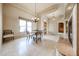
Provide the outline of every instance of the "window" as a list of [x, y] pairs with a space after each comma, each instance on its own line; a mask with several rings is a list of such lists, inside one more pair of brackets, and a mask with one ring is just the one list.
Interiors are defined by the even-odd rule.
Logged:
[[28, 32], [32, 32], [32, 22], [28, 21], [27, 22], [27, 30]]
[[32, 22], [30, 21], [28, 21], [20, 19], [19, 23], [20, 27], [20, 32], [32, 32]]
[[26, 32], [26, 21], [25, 20], [21, 20], [19, 21], [20, 25], [20, 32]]

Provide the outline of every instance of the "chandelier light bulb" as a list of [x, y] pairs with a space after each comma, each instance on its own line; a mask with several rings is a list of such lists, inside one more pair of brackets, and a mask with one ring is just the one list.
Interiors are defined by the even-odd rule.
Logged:
[[36, 9], [36, 2], [35, 5], [35, 17], [31, 19], [35, 22], [38, 22], [39, 20], [38, 16], [37, 18]]
[[73, 8], [70, 6], [69, 5], [68, 10], [71, 10]]
[[34, 18], [31, 19], [34, 20]]
[[37, 19], [36, 16], [35, 19]]
[[36, 19], [39, 20], [39, 18]]

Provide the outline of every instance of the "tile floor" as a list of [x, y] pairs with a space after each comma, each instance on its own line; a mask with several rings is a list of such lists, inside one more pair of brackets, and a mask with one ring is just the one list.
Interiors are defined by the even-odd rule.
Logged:
[[32, 39], [28, 40], [30, 39], [27, 39], [27, 37], [22, 38], [14, 40], [10, 42], [6, 43], [3, 45], [2, 44], [2, 49], [0, 51], [0, 55], [3, 56], [56, 56], [56, 47], [55, 49], [56, 45], [56, 40], [57, 42], [58, 38], [57, 36], [52, 36], [49, 35], [45, 36], [43, 40], [41, 41], [43, 42], [38, 42], [38, 44], [36, 44]]

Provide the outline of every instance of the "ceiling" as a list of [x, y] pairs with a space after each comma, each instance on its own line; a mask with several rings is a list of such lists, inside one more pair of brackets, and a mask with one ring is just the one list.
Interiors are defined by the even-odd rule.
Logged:
[[[64, 16], [65, 14], [67, 18], [70, 14], [72, 8], [69, 10], [68, 11], [68, 7], [73, 7], [73, 4], [69, 4], [59, 3], [36, 3], [36, 14], [37, 12], [38, 16], [43, 15], [49, 18], [55, 17], [58, 18], [63, 18]], [[24, 9], [30, 11], [28, 12], [35, 16], [35, 3], [16, 3], [12, 5], [16, 5]]]
[[[33, 15], [35, 15], [35, 9], [37, 14], [37, 15], [46, 14], [53, 12], [54, 12], [63, 5], [65, 4], [55, 3], [14, 3], [16, 4], [12, 4], [18, 6], [25, 9], [26, 10], [28, 10], [30, 14], [31, 13]], [[36, 9], [35, 7], [36, 4]], [[63, 10], [63, 9], [62, 8], [62, 10]]]
[[[51, 3], [36, 3], [36, 11], [37, 13], [41, 12], [47, 8], [55, 4]], [[27, 9], [33, 13], [35, 13], [35, 3], [19, 3], [15, 5], [19, 5], [19, 6], [24, 8]]]
[[[45, 4], [41, 3], [37, 3], [39, 4], [36, 3], [36, 8], [37, 13], [38, 13], [50, 6], [54, 4], [51, 3], [43, 3]], [[30, 10], [31, 12], [35, 12], [35, 3], [19, 3], [21, 4], [17, 4], [19, 5]]]
[[56, 11], [48, 13], [46, 16], [50, 19], [54, 17], [59, 18], [57, 19], [62, 18], [63, 18], [65, 14], [65, 4], [61, 4], [60, 6]]

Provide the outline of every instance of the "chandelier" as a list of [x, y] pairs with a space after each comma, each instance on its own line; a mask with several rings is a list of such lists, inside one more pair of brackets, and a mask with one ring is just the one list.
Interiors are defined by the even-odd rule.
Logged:
[[36, 5], [36, 2], [35, 5], [35, 17], [31, 19], [35, 22], [38, 22], [39, 21], [39, 17], [37, 17]]

